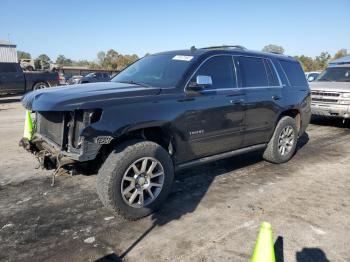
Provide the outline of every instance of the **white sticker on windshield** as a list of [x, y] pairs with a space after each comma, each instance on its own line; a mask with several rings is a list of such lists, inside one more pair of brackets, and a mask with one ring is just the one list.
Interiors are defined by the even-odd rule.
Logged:
[[191, 61], [193, 58], [193, 56], [178, 55], [175, 56], [171, 59], [174, 60], [187, 61]]

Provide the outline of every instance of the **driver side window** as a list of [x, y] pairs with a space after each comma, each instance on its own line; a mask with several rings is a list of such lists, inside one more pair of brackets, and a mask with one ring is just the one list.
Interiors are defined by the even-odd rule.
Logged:
[[216, 56], [211, 58], [204, 63], [199, 69], [191, 80], [190, 83], [195, 83], [198, 75], [210, 76], [212, 79], [212, 85], [206, 89], [212, 90], [215, 89], [231, 89], [237, 87], [236, 82], [235, 70], [234, 69], [232, 57], [227, 55], [225, 56]]

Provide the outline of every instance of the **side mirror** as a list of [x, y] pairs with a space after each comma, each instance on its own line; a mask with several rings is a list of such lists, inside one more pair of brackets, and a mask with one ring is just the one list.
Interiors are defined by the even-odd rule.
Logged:
[[194, 82], [190, 83], [188, 87], [192, 90], [195, 91], [199, 91], [204, 89], [212, 85], [212, 80], [211, 76], [202, 75], [198, 75], [196, 78], [196, 82]]
[[309, 82], [311, 82], [315, 80], [315, 77], [313, 76], [309, 76], [308, 79]]

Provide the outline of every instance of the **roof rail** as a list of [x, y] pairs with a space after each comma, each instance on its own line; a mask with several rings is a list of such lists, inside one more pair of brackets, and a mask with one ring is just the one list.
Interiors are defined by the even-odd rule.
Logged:
[[237, 49], [246, 50], [248, 49], [240, 45], [223, 45], [221, 46], [214, 46], [199, 48], [202, 49]]

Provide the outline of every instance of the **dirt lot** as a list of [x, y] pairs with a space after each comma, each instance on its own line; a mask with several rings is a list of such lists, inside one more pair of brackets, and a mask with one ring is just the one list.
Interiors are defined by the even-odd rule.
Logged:
[[102, 207], [95, 192], [95, 176], [78, 175], [71, 177], [58, 177], [56, 187], [50, 187], [50, 172], [35, 168], [37, 164], [35, 158], [17, 146], [23, 131], [24, 111], [17, 97], [1, 97], [0, 103], [0, 261], [154, 261], [249, 261], [253, 250], [260, 222], [266, 220], [272, 224], [278, 261], [350, 261], [350, 128], [339, 121], [314, 120], [299, 143], [299, 151], [290, 162], [282, 165], [274, 165], [263, 161], [258, 153], [232, 158], [178, 173], [169, 201], [162, 211], [135, 222], [125, 221]]

